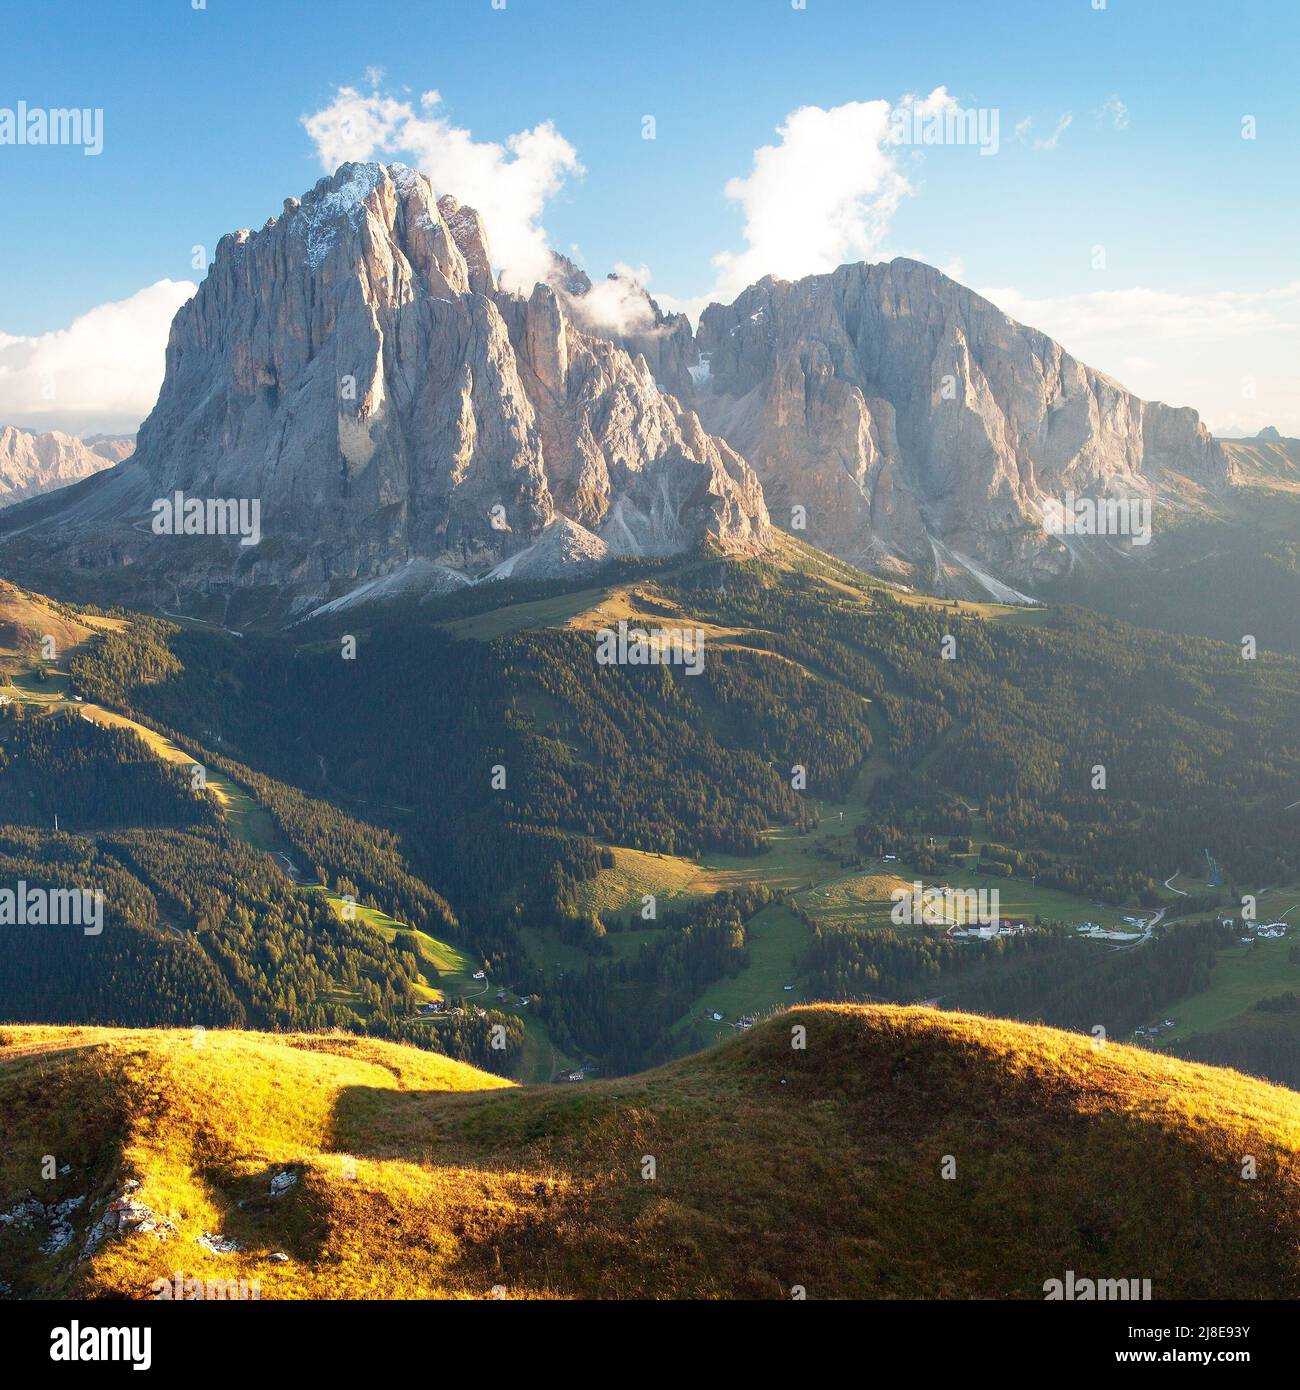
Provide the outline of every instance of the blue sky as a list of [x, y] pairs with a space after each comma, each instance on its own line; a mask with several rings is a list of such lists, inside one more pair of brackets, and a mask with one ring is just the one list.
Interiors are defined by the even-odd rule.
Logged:
[[[125, 376], [135, 369], [151, 393], [160, 363], [159, 331], [182, 289], [133, 300], [156, 282], [197, 280], [191, 254], [236, 226], [258, 226], [321, 176], [321, 152], [302, 119], [337, 107], [339, 88], [353, 88], [356, 102], [409, 108], [425, 145], [375, 153], [421, 163], [448, 130], [474, 150], [548, 122], [572, 158], [537, 202], [533, 224], [598, 276], [618, 262], [648, 272], [651, 292], [688, 307], [728, 284], [715, 256], [800, 274], [798, 213], [845, 181], [844, 202], [870, 230], [824, 252], [845, 259], [911, 254], [941, 266], [1143, 394], [1198, 407], [1215, 428], [1273, 423], [1300, 435], [1300, 259], [1297, 255], [1300, 191], [1300, 8], [1291, 0], [1105, 0], [906, 4], [851, 0], [652, 0], [507, 0], [503, 10], [486, 0], [277, 3], [240, 0], [50, 3], [9, 25], [0, 58], [0, 106], [103, 108], [104, 151], [0, 145], [0, 418], [120, 427], [138, 407]], [[835, 112], [941, 89], [959, 106], [998, 112], [999, 153], [987, 157], [970, 147], [878, 150]], [[725, 188], [750, 176], [759, 147], [781, 148], [792, 112], [819, 107], [844, 142], [824, 169], [792, 148], [746, 191]], [[35, 397], [26, 355], [42, 352], [60, 381], [54, 401]], [[120, 300], [131, 307], [90, 319], [76, 335], [50, 338], [91, 310]], [[655, 139], [642, 139], [645, 116], [655, 117]], [[1255, 118], [1255, 139], [1242, 139], [1244, 117]], [[853, 199], [855, 165], [866, 190]]]

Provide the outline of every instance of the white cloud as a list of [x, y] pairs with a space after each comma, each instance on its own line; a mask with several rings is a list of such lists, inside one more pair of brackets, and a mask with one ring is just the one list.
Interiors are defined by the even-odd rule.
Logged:
[[154, 405], [163, 377], [168, 334], [175, 312], [197, 291], [193, 282], [162, 279], [124, 300], [101, 304], [76, 318], [68, 327], [33, 336], [0, 335], [0, 423], [24, 424], [80, 432], [133, 431]]
[[654, 327], [654, 319], [646, 292], [651, 273], [647, 267], [632, 267], [619, 262], [615, 267], [613, 276], [594, 282], [590, 291], [578, 300], [574, 310], [580, 319], [600, 328], [619, 334], [648, 331]]
[[1108, 123], [1115, 129], [1120, 130], [1127, 129], [1130, 119], [1129, 111], [1125, 103], [1116, 95], [1112, 94], [1094, 114], [1100, 125]]
[[1033, 148], [1037, 150], [1054, 150], [1058, 145], [1061, 137], [1072, 123], [1073, 117], [1072, 113], [1067, 112], [1060, 117], [1051, 136], [1034, 140]]
[[[333, 102], [301, 120], [316, 148], [322, 167], [330, 173], [342, 162], [370, 160], [377, 152], [394, 148], [394, 135], [414, 114], [410, 104], [375, 93], [364, 95], [349, 87], [337, 89]], [[436, 100], [437, 93], [427, 93], [428, 98]]]
[[[777, 131], [779, 142], [756, 149], [749, 175], [730, 179], [724, 194], [743, 209], [745, 249], [722, 252], [714, 258], [716, 277], [711, 297], [729, 301], [750, 284], [768, 274], [787, 279], [828, 271], [847, 261], [869, 258], [880, 246], [896, 207], [913, 190], [899, 167], [890, 127], [892, 105], [884, 99], [850, 103], [827, 109], [807, 105], [790, 113]], [[942, 100], [938, 91], [925, 101]]]
[[455, 125], [439, 111], [441, 96], [433, 89], [422, 94], [418, 106], [374, 90], [368, 94], [342, 86], [328, 105], [302, 120], [324, 167], [330, 173], [343, 161], [403, 156], [429, 176], [436, 189], [476, 208], [484, 218], [494, 256], [508, 288], [527, 292], [537, 280], [544, 278], [550, 261], [546, 235], [540, 221], [547, 202], [559, 192], [568, 176], [584, 173], [574, 148], [549, 120], [509, 136], [504, 143], [476, 141], [469, 130]]
[[[1146, 397], [1195, 406], [1211, 426], [1234, 421], [1234, 428], [1275, 424], [1286, 434], [1300, 434], [1300, 406], [1294, 386], [1300, 375], [1300, 280], [1258, 291], [1213, 291], [1191, 294], [1136, 287], [1052, 297], [1031, 297], [1011, 288], [983, 289], [979, 292], [1016, 319], [1049, 334], [1080, 360], [1112, 375]], [[1131, 372], [1140, 379], [1125, 381]]]
[[1218, 291], [1196, 295], [1140, 288], [1094, 291], [1058, 297], [1030, 297], [1010, 288], [979, 291], [1016, 319], [1041, 329], [1067, 344], [1075, 340], [1095, 340], [1119, 333], [1130, 333], [1157, 340], [1219, 340], [1274, 331], [1286, 333], [1300, 331], [1300, 280], [1277, 288], [1260, 291]]
[[879, 255], [895, 210], [914, 191], [900, 163], [908, 129], [918, 120], [960, 110], [957, 103], [942, 85], [924, 96], [909, 93], [893, 104], [884, 99], [848, 103], [828, 109], [809, 105], [790, 112], [777, 130], [778, 142], [755, 149], [750, 172], [725, 184], [724, 195], [742, 208], [744, 249], [721, 252], [713, 258], [715, 279], [707, 294], [689, 299], [657, 294], [664, 307], [696, 316], [711, 301], [727, 302], [767, 274], [788, 280], [830, 271], [842, 264]]
[[[1072, 124], [1074, 114], [1067, 112], [1060, 116], [1051, 135], [1032, 140], [1032, 148], [1036, 150], [1052, 150], [1056, 149], [1063, 134]], [[1022, 144], [1029, 142], [1035, 123], [1033, 118], [1028, 116], [1017, 122], [1013, 129], [1013, 134], [1016, 141]], [[1117, 98], [1111, 97], [1105, 107], [1094, 113], [1099, 119], [1110, 107], [1111, 102], [1115, 102], [1123, 116], [1122, 123], [1116, 116], [1114, 120], [1117, 129], [1127, 125], [1127, 110]]]

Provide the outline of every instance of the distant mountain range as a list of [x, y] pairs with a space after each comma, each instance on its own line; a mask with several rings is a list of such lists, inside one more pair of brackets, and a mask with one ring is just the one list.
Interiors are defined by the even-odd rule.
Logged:
[[[1213, 439], [1193, 410], [1144, 401], [933, 268], [911, 260], [849, 265], [793, 283], [766, 277], [728, 306], [710, 305], [696, 331], [626, 280], [599, 285], [558, 255], [550, 279], [524, 297], [497, 288], [481, 218], [402, 165], [346, 164], [262, 227], [224, 236], [204, 283], [173, 321], [164, 385], [127, 466], [6, 516], [0, 562], [40, 577], [90, 575], [134, 601], [179, 604], [256, 592], [295, 615], [335, 601], [448, 588], [481, 576], [556, 577], [619, 555], [654, 557], [698, 548], [748, 555], [768, 548], [774, 524], [855, 563], [953, 595], [1023, 601], [1040, 585], [1133, 555], [1129, 537], [1062, 535], [1047, 520], [1062, 496], [1143, 500], [1181, 515], [1212, 514], [1237, 481], [1233, 450]], [[257, 545], [211, 530], [154, 535], [154, 503], [257, 502]]]
[[30, 432], [14, 426], [1, 426], [0, 431], [0, 507], [4, 507], [69, 485], [108, 468], [130, 456], [135, 446], [134, 437], [96, 435], [85, 439], [59, 432]]

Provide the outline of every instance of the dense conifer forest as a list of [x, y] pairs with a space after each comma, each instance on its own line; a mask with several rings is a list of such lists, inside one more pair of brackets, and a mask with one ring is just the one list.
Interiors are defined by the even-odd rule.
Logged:
[[[817, 573], [721, 562], [650, 575], [656, 604], [716, 631], [699, 676], [677, 667], [599, 665], [592, 632], [557, 626], [455, 636], [492, 606], [490, 588], [451, 598], [427, 611], [376, 609], [363, 626], [312, 624], [305, 640], [221, 634], [142, 617], [86, 646], [70, 663], [75, 690], [155, 728], [255, 796], [305, 872], [424, 931], [469, 945], [496, 975], [531, 993], [560, 1045], [619, 1070], [643, 1065], [685, 1045], [677, 1022], [706, 985], [744, 967], [747, 922], [768, 899], [767, 889], [718, 895], [670, 917], [636, 956], [610, 960], [605, 923], [581, 909], [581, 886], [611, 863], [609, 846], [693, 859], [718, 852], [752, 860], [761, 880], [769, 830], [815, 831], [818, 802], [851, 795], [867, 765], [874, 769], [856, 840], [862, 857], [902, 851], [919, 872], [942, 872], [954, 849], [924, 842], [921, 830], [967, 839], [976, 816], [986, 828], [980, 872], [1026, 878], [1104, 902], [1151, 905], [1167, 875], [1209, 851], [1227, 872], [1226, 895], [1300, 873], [1300, 847], [1278, 810], [1300, 788], [1300, 747], [1294, 734], [1300, 667], [1291, 659], [1136, 629], [1077, 609], [1046, 610], [1025, 621], [989, 622], [940, 606], [905, 605], [883, 589], [843, 593]], [[235, 840], [179, 772], [140, 758], [130, 736], [29, 720], [1, 748], [0, 811], [15, 825], [48, 815], [54, 795], [77, 803], [68, 828], [97, 831], [91, 850], [132, 874], [148, 898], [135, 931], [204, 945], [201, 995], [226, 1016], [278, 1027], [363, 1027], [390, 1037], [430, 1031], [410, 1021], [415, 959], [311, 901], [269, 859]], [[816, 998], [902, 1000], [942, 995], [972, 1008], [1083, 1027], [1124, 1026], [1212, 968], [1211, 928], [1185, 928], [1103, 969], [1083, 968], [1080, 944], [1051, 929], [983, 950], [930, 934], [810, 926], [801, 969]], [[586, 966], [543, 976], [524, 943], [524, 928], [548, 931], [583, 950]]]

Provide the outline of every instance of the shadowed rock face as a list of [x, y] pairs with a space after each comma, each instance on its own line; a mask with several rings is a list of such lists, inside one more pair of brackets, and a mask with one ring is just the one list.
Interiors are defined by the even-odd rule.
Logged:
[[[401, 166], [346, 164], [257, 232], [224, 236], [206, 280], [173, 322], [159, 402], [140, 430], [130, 486], [116, 489], [111, 536], [104, 533], [105, 506], [80, 498], [26, 534], [27, 546], [59, 527], [68, 562], [95, 567], [111, 547], [118, 562], [162, 577], [167, 587], [286, 586], [312, 597], [391, 571], [416, 557], [456, 569], [488, 567], [531, 545], [558, 516], [592, 531], [611, 553], [671, 554], [710, 539], [724, 551], [760, 550], [770, 539], [761, 489], [747, 464], [655, 384], [646, 362], [574, 326], [549, 285], [522, 299], [494, 290], [486, 235], [476, 212], [434, 195], [427, 178]], [[188, 497], [259, 499], [263, 541], [243, 549], [228, 539], [206, 547], [150, 531], [151, 502], [180, 491]]]

